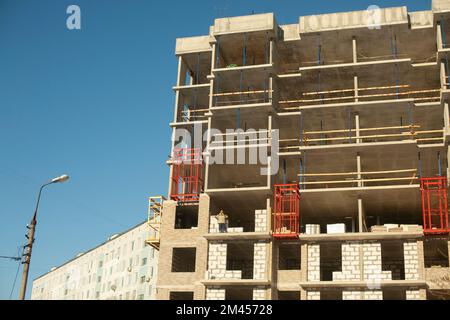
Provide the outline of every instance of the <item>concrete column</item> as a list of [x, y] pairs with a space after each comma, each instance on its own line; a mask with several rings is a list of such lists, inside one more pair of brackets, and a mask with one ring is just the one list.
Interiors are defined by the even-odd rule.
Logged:
[[358, 199], [358, 233], [367, 232], [364, 227], [364, 221], [365, 217], [363, 203], [362, 199]]
[[363, 182], [359, 181], [362, 179], [361, 170], [362, 172], [361, 161], [361, 157], [358, 152], [357, 157], [357, 171], [358, 187], [362, 187], [364, 186]]
[[168, 188], [167, 199], [170, 199], [172, 185], [173, 171], [173, 165], [170, 165], [169, 174], [169, 181]]
[[448, 251], [449, 265], [450, 267], [450, 240], [449, 238], [448, 245]]
[[[450, 177], [450, 157], [449, 159], [450, 155], [450, 146], [448, 146], [447, 153], [447, 177]], [[450, 188], [450, 179], [447, 179], [447, 186], [449, 186]]]
[[269, 269], [268, 274], [271, 277], [269, 278], [271, 285], [271, 290], [269, 298], [272, 300], [278, 300], [278, 290], [277, 286], [278, 282], [278, 271], [279, 249], [279, 245], [273, 241], [271, 241], [269, 245], [270, 254], [270, 258], [268, 262]]
[[444, 103], [444, 120], [445, 130], [447, 130], [447, 129], [450, 125], [450, 120], [449, 107], [448, 103]]
[[184, 85], [186, 69], [185, 65], [184, 65], [182, 56], [179, 56], [178, 59], [178, 71], [177, 82], [177, 86], [181, 86]]
[[438, 50], [443, 49], [443, 44], [442, 33], [442, 29], [439, 21], [437, 24], [437, 44]]
[[355, 115], [355, 122], [356, 138], [356, 143], [360, 143], [363, 141], [360, 138], [360, 120], [359, 115], [357, 112]]
[[211, 64], [211, 68], [212, 70], [215, 69], [216, 57], [217, 44], [215, 42], [212, 46], [212, 51]]
[[443, 90], [447, 89], [447, 85], [448, 79], [447, 80], [446, 70], [445, 63], [443, 62], [441, 62], [440, 67], [440, 71], [441, 85], [441, 89]]
[[211, 152], [209, 148], [210, 147], [211, 137], [211, 131], [212, 127], [211, 122], [211, 117], [209, 117], [208, 120], [208, 131], [207, 136], [206, 149], [207, 153], [205, 157], [204, 158], [205, 173], [204, 184], [204, 190], [206, 191], [208, 190], [209, 172], [209, 168], [210, 152]]
[[272, 229], [272, 210], [270, 202], [271, 201], [270, 198], [267, 198], [266, 203], [266, 212], [267, 216], [266, 217], [267, 225], [266, 229], [270, 232]]
[[356, 37], [353, 37], [352, 41], [353, 57], [353, 63], [357, 63], [357, 48]]
[[358, 78], [355, 74], [354, 79], [354, 90], [355, 102], [359, 102], [359, 98], [358, 100], [359, 94], [358, 90], [359, 88]]
[[270, 46], [269, 59], [269, 63], [272, 64], [274, 63], [275, 57], [276, 56], [275, 51], [275, 46], [276, 48], [274, 40], [270, 40]]
[[[308, 267], [308, 245], [304, 243], [301, 246], [300, 266], [301, 268], [301, 280], [299, 281], [305, 282], [303, 281], [308, 281], [307, 273]], [[305, 298], [306, 300], [306, 295]]]

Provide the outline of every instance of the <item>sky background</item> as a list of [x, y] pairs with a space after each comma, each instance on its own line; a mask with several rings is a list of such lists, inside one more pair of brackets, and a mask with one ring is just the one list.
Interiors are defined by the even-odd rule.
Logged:
[[[172, 88], [176, 81], [177, 61], [174, 55], [175, 39], [179, 37], [206, 35], [215, 18], [259, 13], [274, 12], [279, 25], [297, 23], [299, 16], [343, 11], [364, 10], [370, 5], [389, 7], [407, 5], [409, 11], [427, 10], [431, 9], [431, 0], [352, 1], [226, 0], [165, 1], [143, 0], [0, 0], [0, 255], [15, 256], [19, 246], [25, 244], [26, 225], [31, 219], [40, 185], [53, 177], [66, 173], [72, 177], [68, 183], [48, 186], [44, 192], [39, 213], [36, 238], [32, 259], [27, 296], [30, 296], [32, 280], [50, 269], [99, 244], [112, 234], [121, 232], [145, 220], [147, 212], [147, 196], [167, 193], [169, 169], [165, 163], [170, 152], [170, 130], [168, 125], [172, 118], [174, 99]], [[0, 299], [9, 299], [18, 263], [0, 258]], [[81, 7], [82, 30], [69, 31], [66, 27], [66, 9], [72, 3]], [[17, 299], [21, 275], [19, 274], [12, 298]]]

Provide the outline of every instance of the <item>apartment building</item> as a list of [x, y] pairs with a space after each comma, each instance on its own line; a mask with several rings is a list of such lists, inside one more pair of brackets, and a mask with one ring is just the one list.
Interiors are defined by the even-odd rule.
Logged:
[[47, 273], [34, 280], [31, 295], [31, 300], [155, 300], [158, 252], [145, 244], [148, 233], [148, 223], [142, 223], [124, 232], [111, 236], [107, 241], [84, 253], [80, 253], [73, 259], [58, 267], [54, 267]]

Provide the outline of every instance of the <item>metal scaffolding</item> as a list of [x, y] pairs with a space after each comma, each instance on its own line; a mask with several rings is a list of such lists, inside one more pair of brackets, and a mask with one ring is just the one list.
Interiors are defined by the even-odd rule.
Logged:
[[279, 185], [275, 185], [274, 206], [273, 219], [273, 237], [281, 239], [291, 238], [296, 239], [300, 232], [299, 226], [300, 224], [300, 193], [298, 184], [281, 184]]
[[423, 214], [424, 232], [425, 235], [442, 234], [448, 234], [450, 231], [448, 213], [447, 190], [447, 177], [434, 177], [432, 178], [421, 178], [421, 190]]
[[149, 197], [148, 218], [149, 232], [149, 236], [146, 243], [151, 246], [157, 250], [159, 250], [160, 246], [160, 234], [162, 219], [163, 207], [163, 203], [166, 199], [162, 196], [152, 196], [154, 197]]
[[181, 203], [198, 202], [199, 200], [200, 194], [203, 190], [203, 161], [200, 149], [176, 148], [174, 150], [172, 162], [173, 166], [173, 172], [170, 199]]

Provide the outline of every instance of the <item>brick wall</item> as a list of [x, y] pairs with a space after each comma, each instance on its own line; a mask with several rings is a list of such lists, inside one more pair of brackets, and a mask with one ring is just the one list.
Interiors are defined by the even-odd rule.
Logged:
[[266, 277], [266, 270], [267, 258], [266, 260], [267, 245], [264, 241], [260, 241], [254, 244], [254, 253], [253, 274], [253, 279], [259, 279], [257, 280], [265, 279]]
[[343, 291], [343, 292], [342, 296], [343, 300], [383, 300], [383, 296], [382, 291], [374, 291], [370, 290], [368, 291]]
[[253, 300], [266, 300], [266, 289], [263, 287], [258, 287], [254, 289], [253, 290]]
[[266, 232], [267, 230], [267, 210], [255, 210], [255, 232]]
[[405, 274], [405, 280], [418, 280], [419, 278], [419, 267], [418, 252], [418, 248], [417, 241], [408, 241], [403, 244], [404, 248], [404, 252]]
[[407, 290], [406, 293], [406, 300], [421, 300], [420, 290]]
[[307, 277], [308, 281], [320, 281], [320, 245], [308, 245], [307, 250], [308, 257], [307, 264]]
[[363, 253], [363, 262], [364, 274], [363, 279], [367, 281], [375, 281], [392, 280], [392, 271], [382, 271], [381, 243], [365, 243], [362, 245]]
[[206, 289], [206, 300], [225, 300], [225, 289], [221, 289], [218, 287], [211, 287]]
[[360, 263], [360, 243], [346, 243], [342, 245], [342, 272], [333, 272], [333, 281], [339, 281], [352, 280], [356, 281], [360, 280], [361, 276]]
[[209, 233], [219, 233], [219, 228], [218, 221], [214, 215], [212, 215], [210, 216]]
[[242, 279], [242, 271], [238, 270], [226, 270], [227, 264], [227, 244], [220, 241], [215, 242], [209, 242], [208, 267], [208, 274], [210, 279]]
[[307, 300], [320, 300], [320, 292], [318, 291], [308, 291], [307, 294]]

